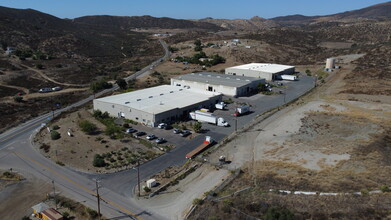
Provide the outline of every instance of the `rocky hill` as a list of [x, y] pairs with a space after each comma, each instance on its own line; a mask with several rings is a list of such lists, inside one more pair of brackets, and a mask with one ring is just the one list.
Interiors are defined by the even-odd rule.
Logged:
[[348, 22], [360, 20], [391, 20], [391, 2], [387, 2], [385, 3], [379, 4], [368, 7], [362, 9], [349, 11], [330, 15], [322, 16], [315, 16], [293, 15], [277, 17], [270, 19], [280, 25], [306, 25], [314, 22], [333, 21], [344, 22]]
[[[146, 34], [127, 31], [127, 33], [115, 27], [80, 24], [67, 19], [62, 19], [37, 11], [29, 9], [15, 9], [0, 7], [0, 41], [3, 48], [7, 46], [13, 46], [19, 49], [24, 50], [42, 51], [56, 57], [122, 57], [124, 53], [130, 56], [138, 53], [136, 47], [149, 44]], [[125, 51], [118, 50], [125, 42], [127, 46]]]
[[250, 19], [220, 19], [206, 18], [199, 20], [199, 21], [211, 23], [217, 25], [222, 28], [233, 30], [250, 31], [257, 30], [261, 30], [268, 29], [274, 27], [279, 26], [276, 21], [266, 19], [256, 16]]
[[88, 16], [77, 18], [73, 20], [76, 23], [93, 25], [101, 27], [113, 27], [118, 28], [124, 30], [128, 30], [136, 28], [151, 28], [174, 29], [195, 29], [199, 30], [216, 31], [224, 29], [214, 24], [201, 21], [193, 21], [180, 19], [166, 18], [168, 17], [158, 18], [150, 16], [134, 16], [130, 17], [124, 16], [110, 16], [104, 15], [102, 16]]

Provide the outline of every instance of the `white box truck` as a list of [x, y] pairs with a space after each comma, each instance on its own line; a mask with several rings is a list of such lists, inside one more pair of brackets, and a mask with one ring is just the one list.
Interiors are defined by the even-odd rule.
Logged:
[[246, 105], [242, 105], [242, 106], [236, 108], [234, 114], [235, 116], [239, 116], [250, 112], [250, 106]]
[[228, 105], [223, 102], [221, 102], [216, 104], [215, 103], [215, 108], [221, 110], [227, 109], [226, 108], [227, 106]]
[[211, 113], [208, 113], [200, 111], [196, 111], [194, 112], [190, 112], [190, 118], [197, 121], [201, 122], [205, 122], [217, 125], [218, 126], [222, 126], [226, 127], [230, 125], [225, 121], [225, 119], [224, 118], [215, 116]]

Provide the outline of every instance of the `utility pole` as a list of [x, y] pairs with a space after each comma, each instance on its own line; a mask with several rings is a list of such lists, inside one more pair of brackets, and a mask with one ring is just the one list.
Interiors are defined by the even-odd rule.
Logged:
[[142, 196], [141, 195], [141, 193], [140, 186], [141, 188], [140, 183], [140, 174], [139, 170], [140, 164], [140, 159], [138, 159], [137, 173], [138, 179], [138, 197]]
[[99, 220], [101, 219], [100, 204], [100, 198], [99, 191], [99, 187], [98, 183], [99, 183], [98, 179], [95, 179], [96, 185], [96, 194], [97, 198], [98, 212], [98, 218]]
[[54, 180], [52, 180], [53, 193], [53, 197], [55, 204], [56, 209], [57, 209], [57, 205], [56, 194], [55, 189]]
[[237, 117], [233, 118], [235, 119], [235, 132], [237, 132]]
[[286, 88], [284, 91], [284, 104], [286, 104]]

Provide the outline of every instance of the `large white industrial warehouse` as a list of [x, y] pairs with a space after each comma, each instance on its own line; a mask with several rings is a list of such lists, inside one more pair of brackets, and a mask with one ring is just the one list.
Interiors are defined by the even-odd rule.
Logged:
[[228, 75], [243, 76], [259, 78], [263, 78], [269, 81], [280, 78], [279, 77], [279, 75], [290, 74], [296, 73], [295, 72], [295, 68], [294, 66], [290, 66], [278, 64], [262, 63], [249, 63], [251, 64], [247, 64], [226, 68], [224, 73]]
[[188, 118], [189, 112], [202, 108], [208, 108], [221, 101], [221, 95], [211, 93], [196, 91], [189, 89], [176, 86], [165, 85], [154, 87], [127, 93], [96, 99], [93, 100], [94, 110], [99, 110], [103, 112], [107, 112], [114, 117], [121, 117], [133, 120], [141, 123], [145, 125], [154, 127], [163, 122], [169, 122], [177, 120], [179, 118]]
[[255, 93], [259, 83], [265, 83], [265, 79], [248, 77], [242, 76], [228, 76], [224, 74], [213, 73], [205, 72], [199, 73], [192, 73], [176, 77], [171, 79], [171, 85], [185, 88], [189, 88], [193, 90], [204, 92], [216, 93], [234, 97], [250, 95]]

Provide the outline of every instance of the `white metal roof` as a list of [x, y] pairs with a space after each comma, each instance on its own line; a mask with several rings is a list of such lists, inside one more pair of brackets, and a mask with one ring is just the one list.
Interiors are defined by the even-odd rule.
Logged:
[[216, 85], [221, 85], [233, 87], [241, 87], [246, 85], [254, 81], [257, 81], [261, 79], [251, 77], [239, 76], [230, 76], [225, 74], [221, 74], [208, 72], [201, 72], [199, 73], [192, 73], [175, 77], [174, 79], [205, 83]]
[[251, 64], [247, 64], [231, 67], [226, 69], [241, 69], [257, 71], [273, 73], [277, 73], [288, 69], [294, 68], [294, 66], [284, 65], [279, 64], [263, 63], [249, 63]]
[[208, 100], [208, 99], [217, 95], [211, 94], [187, 89], [176, 86], [166, 85], [161, 86], [153, 87], [126, 93], [97, 99], [98, 101], [121, 105], [126, 106], [146, 112], [152, 114], [156, 114], [177, 108], [181, 108], [193, 105], [193, 104]]

